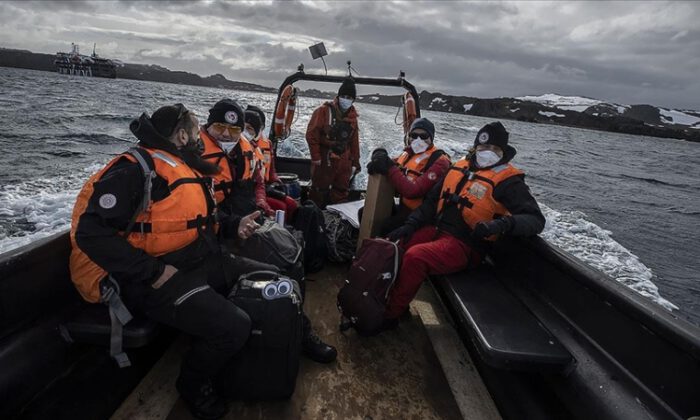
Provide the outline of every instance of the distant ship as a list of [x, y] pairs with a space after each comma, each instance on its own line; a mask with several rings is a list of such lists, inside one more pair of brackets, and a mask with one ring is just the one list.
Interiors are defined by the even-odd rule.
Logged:
[[116, 69], [121, 63], [116, 60], [112, 60], [100, 57], [95, 53], [95, 44], [93, 47], [93, 52], [91, 56], [81, 55], [77, 44], [71, 43], [72, 48], [70, 53], [58, 52], [54, 63], [58, 73], [63, 74], [75, 75], [93, 77], [116, 78], [117, 74]]

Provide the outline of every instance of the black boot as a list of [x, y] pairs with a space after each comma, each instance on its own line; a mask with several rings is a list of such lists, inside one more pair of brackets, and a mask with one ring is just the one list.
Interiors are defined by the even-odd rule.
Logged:
[[310, 327], [302, 342], [302, 350], [304, 355], [310, 359], [319, 363], [329, 363], [334, 361], [337, 356], [337, 350], [332, 346], [323, 342]]
[[224, 400], [217, 395], [212, 386], [211, 382], [207, 382], [198, 386], [187, 384], [179, 377], [176, 382], [176, 388], [183, 400], [186, 404], [194, 417], [203, 420], [214, 420], [222, 418], [226, 414], [227, 410]]

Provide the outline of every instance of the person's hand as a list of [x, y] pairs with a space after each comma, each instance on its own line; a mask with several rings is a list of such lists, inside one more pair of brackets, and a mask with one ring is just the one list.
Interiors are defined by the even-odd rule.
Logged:
[[261, 211], [258, 210], [242, 218], [241, 218], [238, 229], [238, 236], [242, 239], [248, 239], [260, 226], [255, 220], [260, 217]]
[[174, 274], [178, 272], [177, 268], [171, 265], [165, 265], [164, 269], [162, 273], [155, 282], [151, 283], [151, 288], [158, 289], [170, 279]]
[[501, 218], [485, 222], [482, 221], [477, 223], [473, 230], [472, 237], [479, 239], [483, 239], [493, 235], [499, 234], [503, 234], [509, 231], [511, 227], [512, 223], [510, 219], [506, 218]]
[[284, 190], [276, 188], [274, 185], [270, 185], [266, 186], [266, 195], [269, 197], [280, 200], [284, 200], [285, 199], [287, 195], [284, 191]]
[[404, 225], [394, 230], [387, 235], [387, 239], [390, 241], [395, 242], [400, 240], [404, 242], [408, 242], [413, 234], [415, 233], [415, 228], [411, 225]]
[[353, 168], [353, 174], [355, 174], [355, 175], [361, 172], [361, 168], [358, 163], [358, 165], [356, 166], [351, 167]]
[[372, 170], [376, 173], [386, 175], [391, 167], [395, 165], [395, 162], [389, 157], [388, 152], [384, 149], [380, 148], [374, 150], [371, 156]]
[[321, 164], [321, 160], [313, 160], [311, 161], [312, 165], [316, 166], [320, 166]]
[[374, 167], [374, 165], [375, 165], [373, 161], [370, 161], [366, 166], [367, 171], [369, 175], [373, 175], [377, 173], [377, 172]]

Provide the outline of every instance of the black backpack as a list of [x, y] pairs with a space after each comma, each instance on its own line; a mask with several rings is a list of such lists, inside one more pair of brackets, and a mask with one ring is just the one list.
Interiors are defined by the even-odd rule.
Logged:
[[304, 241], [304, 268], [307, 273], [312, 273], [320, 271], [323, 267], [325, 263], [327, 255], [327, 249], [324, 217], [322, 212], [313, 201], [307, 199], [304, 204], [297, 209], [293, 227], [302, 233]]

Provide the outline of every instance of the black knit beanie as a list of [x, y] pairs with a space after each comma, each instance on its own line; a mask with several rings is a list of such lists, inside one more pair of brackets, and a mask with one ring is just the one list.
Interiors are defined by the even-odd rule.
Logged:
[[258, 136], [262, 125], [260, 118], [258, 113], [252, 110], [245, 110], [245, 123], [250, 124], [253, 128], [256, 136]]
[[410, 128], [409, 133], [418, 128], [425, 130], [430, 135], [431, 139], [434, 139], [435, 129], [434, 125], [431, 121], [426, 118], [417, 118], [412, 123]]
[[262, 110], [262, 109], [256, 106], [252, 105], [248, 105], [246, 109], [246, 113], [248, 111], [253, 111], [257, 113], [261, 121], [261, 126], [264, 127], [266, 123], [265, 114]]
[[356, 88], [354, 80], [351, 78], [346, 78], [341, 85], [338, 91], [338, 96], [349, 96], [354, 100], [356, 97]]
[[178, 103], [178, 104], [168, 106], [164, 106], [156, 110], [152, 115], [150, 119], [151, 123], [158, 133], [164, 137], [167, 138], [171, 136], [178, 122], [187, 110], [183, 105]]
[[228, 99], [223, 99], [216, 103], [209, 111], [209, 116], [207, 122], [208, 125], [215, 123], [223, 123], [244, 128], [245, 115], [243, 109], [236, 101], [226, 98]]

